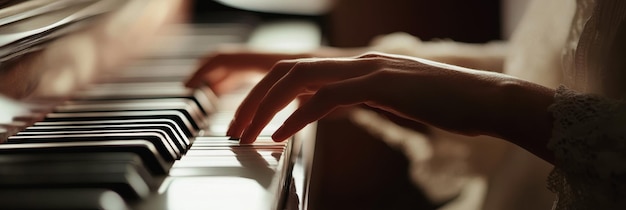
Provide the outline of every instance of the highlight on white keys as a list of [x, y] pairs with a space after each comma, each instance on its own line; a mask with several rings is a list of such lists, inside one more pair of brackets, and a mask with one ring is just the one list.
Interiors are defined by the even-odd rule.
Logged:
[[25, 106], [20, 103], [15, 101], [4, 97], [0, 95], [0, 111], [0, 123], [8, 123], [12, 122], [13, 117], [21, 115], [28, 113], [28, 109], [24, 107]]
[[166, 193], [168, 209], [233, 209], [231, 210], [242, 209], [252, 210], [261, 209], [268, 209], [272, 202], [264, 196], [267, 191], [265, 188], [252, 179], [241, 177], [217, 176], [209, 176], [205, 177], [176, 177], [169, 180]]

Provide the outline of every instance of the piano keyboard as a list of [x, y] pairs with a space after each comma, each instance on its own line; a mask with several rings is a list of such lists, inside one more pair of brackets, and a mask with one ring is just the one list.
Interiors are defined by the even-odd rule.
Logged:
[[[242, 145], [223, 136], [236, 107], [247, 89], [243, 88], [231, 94], [221, 95], [219, 99], [207, 88], [192, 90], [185, 88], [181, 82], [194, 71], [200, 49], [195, 52], [182, 52], [171, 49], [133, 64], [121, 71], [105, 76], [92, 86], [78, 92], [68, 99], [46, 108], [47, 112], [38, 113], [43, 117], [14, 135], [9, 136], [7, 141], [0, 145], [0, 208], [41, 209], [284, 209], [291, 180], [291, 170], [293, 166], [295, 141], [275, 143], [268, 136], [279, 124], [271, 124], [253, 145]], [[207, 47], [219, 43], [244, 40], [239, 25], [197, 26], [190, 35], [174, 38], [182, 41], [203, 43]], [[279, 114], [275, 122], [282, 122], [286, 114]]]

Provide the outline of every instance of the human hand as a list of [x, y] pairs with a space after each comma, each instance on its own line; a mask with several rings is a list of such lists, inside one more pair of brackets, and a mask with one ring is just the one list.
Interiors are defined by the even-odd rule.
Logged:
[[204, 84], [209, 85], [213, 91], [219, 94], [226, 92], [236, 87], [244, 81], [240, 78], [253, 74], [263, 74], [270, 70], [275, 63], [281, 60], [308, 57], [307, 53], [294, 54], [284, 53], [275, 53], [256, 51], [242, 45], [230, 45], [222, 47], [203, 58], [199, 67], [186, 83], [187, 87], [196, 88]]
[[252, 143], [262, 130], [276, 113], [297, 97], [303, 95], [312, 95], [309, 101], [301, 105], [272, 136], [275, 141], [283, 141], [309, 123], [317, 120], [338, 107], [362, 104], [387, 111], [401, 117], [421, 122], [451, 131], [472, 135], [478, 134], [478, 130], [491, 126], [496, 122], [486, 111], [487, 108], [492, 108], [500, 98], [492, 96], [503, 82], [515, 81], [513, 78], [499, 74], [481, 71], [477, 71], [416, 58], [384, 54], [371, 53], [360, 56], [349, 58], [315, 59], [299, 59], [282, 61], [276, 64], [263, 80], [256, 85], [239, 107], [227, 133], [231, 137], [240, 138], [241, 143]]

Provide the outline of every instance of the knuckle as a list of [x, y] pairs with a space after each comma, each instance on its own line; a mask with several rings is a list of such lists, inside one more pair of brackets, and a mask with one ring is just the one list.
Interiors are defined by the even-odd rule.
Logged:
[[370, 51], [358, 56], [357, 58], [387, 58], [389, 57], [385, 54], [380, 52], [374, 51]]
[[274, 64], [274, 65], [271, 69], [271, 71], [276, 72], [280, 72], [282, 73], [287, 72], [291, 69], [294, 64], [294, 61], [290, 60], [281, 60]]
[[367, 52], [356, 57], [361, 58], [375, 58], [380, 57], [382, 56], [380, 52], [373, 51]]
[[316, 93], [315, 94], [313, 98], [314, 100], [320, 102], [326, 102], [333, 99], [335, 95], [337, 95], [336, 89], [335, 87], [331, 85], [327, 85], [327, 86], [320, 87]]
[[368, 68], [375, 71], [383, 69], [387, 65], [388, 65], [390, 61], [390, 57], [381, 53], [375, 52], [372, 52], [359, 56], [360, 60], [363, 64], [365, 68]]
[[276, 63], [275, 63], [273, 68], [275, 69], [277, 68], [281, 68], [288, 67], [292, 65], [293, 65], [294, 61], [290, 60], [281, 60]]
[[396, 76], [397, 76], [397, 72], [391, 69], [385, 68], [383, 68], [373, 73], [373, 76], [368, 78], [373, 79], [382, 82], [392, 82], [394, 81]]
[[388, 60], [384, 58], [380, 57], [375, 57], [377, 58], [369, 59], [364, 61], [364, 65], [368, 68], [374, 72], [385, 70]]
[[312, 66], [310, 62], [296, 62], [290, 70], [288, 74], [286, 75], [290, 78], [295, 79], [305, 79], [314, 76], [312, 72], [310, 67]]

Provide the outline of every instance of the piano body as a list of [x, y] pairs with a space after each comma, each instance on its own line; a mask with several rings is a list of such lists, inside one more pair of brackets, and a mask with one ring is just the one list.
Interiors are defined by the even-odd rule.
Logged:
[[[22, 52], [15, 50], [0, 66], [0, 87], [6, 97], [18, 99], [19, 103], [2, 98], [0, 109], [13, 111], [0, 114], [1, 130], [4, 143], [0, 144], [0, 209], [272, 209], [299, 209], [303, 203], [304, 173], [299, 156], [301, 139], [310, 138], [310, 129], [306, 129], [288, 142], [274, 143], [268, 136], [279, 124], [272, 124], [253, 145], [242, 145], [223, 136], [235, 109], [251, 85], [242, 87], [232, 93], [217, 96], [208, 88], [193, 90], [184, 87], [182, 82], [195, 70], [198, 60], [218, 44], [247, 42], [252, 35], [256, 41], [264, 36], [260, 27], [232, 16], [225, 23], [220, 15], [213, 24], [182, 24], [189, 2], [160, 0], [134, 1], [57, 1], [74, 6], [72, 10], [62, 5], [47, 12], [60, 16], [53, 20], [60, 22], [97, 4], [110, 3], [111, 12], [95, 14], [87, 20], [75, 21], [62, 28], [71, 31], [48, 40], [36, 39], [31, 41], [45, 46], [33, 45]], [[25, 18], [10, 23], [32, 30], [37, 26], [27, 24], [29, 19]], [[59, 30], [46, 29], [38, 32], [42, 36], [64, 32]], [[42, 9], [49, 0], [36, 0], [42, 5], [34, 5], [30, 10]], [[276, 122], [280, 123], [288, 116], [284, 113], [277, 116]], [[35, 19], [43, 14], [31, 14]], [[319, 40], [313, 40], [313, 46], [319, 44]], [[3, 46], [1, 50], [17, 48]], [[265, 40], [258, 43], [271, 44]], [[5, 31], [5, 35], [16, 31]], [[154, 41], [146, 37], [157, 37]]]

